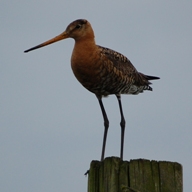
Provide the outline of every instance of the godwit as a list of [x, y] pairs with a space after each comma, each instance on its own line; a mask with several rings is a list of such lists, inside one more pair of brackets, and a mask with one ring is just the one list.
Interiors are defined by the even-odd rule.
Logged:
[[110, 95], [115, 94], [118, 100], [121, 118], [120, 124], [121, 128], [121, 139], [120, 158], [123, 159], [124, 136], [125, 126], [125, 120], [122, 107], [121, 100], [121, 94], [137, 94], [141, 93], [145, 90], [149, 90], [152, 91], [149, 80], [155, 80], [160, 78], [158, 77], [145, 75], [137, 71], [128, 58], [121, 54], [115, 51], [108, 48], [103, 47], [96, 45], [94, 36], [94, 32], [90, 24], [87, 20], [83, 19], [79, 19], [69, 24], [64, 32], [57, 36], [43, 43], [29, 49], [23, 52], [28, 52], [42, 47], [66, 38], [73, 38], [75, 41], [75, 43], [71, 59], [71, 66], [75, 76], [82, 85], [91, 92], [95, 94], [99, 102], [103, 117], [104, 121], [104, 132], [102, 149], [101, 158], [101, 162], [104, 158], [107, 135], [109, 124], [108, 118], [102, 101], [102, 97]]

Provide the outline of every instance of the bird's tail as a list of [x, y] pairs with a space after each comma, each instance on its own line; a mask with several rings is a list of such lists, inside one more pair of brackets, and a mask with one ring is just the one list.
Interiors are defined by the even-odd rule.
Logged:
[[154, 76], [145, 75], [146, 79], [147, 79], [148, 83], [147, 89], [145, 90], [149, 90], [152, 91], [153, 90], [151, 86], [148, 85], [152, 84], [150, 81], [151, 80], [157, 80], [161, 78]]
[[161, 78], [155, 76], [151, 76], [145, 75], [148, 81], [149, 80], [157, 80]]

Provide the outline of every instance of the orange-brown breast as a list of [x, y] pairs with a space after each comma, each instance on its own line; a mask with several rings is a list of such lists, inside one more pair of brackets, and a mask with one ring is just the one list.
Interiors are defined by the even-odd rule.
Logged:
[[74, 74], [80, 83], [91, 92], [95, 93], [94, 89], [95, 90], [99, 88], [97, 87], [101, 85], [100, 71], [100, 68], [102, 64], [100, 60], [100, 54], [98, 48], [95, 44], [94, 40], [93, 39], [91, 40], [81, 41], [75, 42], [75, 44], [72, 55], [71, 60], [71, 66]]

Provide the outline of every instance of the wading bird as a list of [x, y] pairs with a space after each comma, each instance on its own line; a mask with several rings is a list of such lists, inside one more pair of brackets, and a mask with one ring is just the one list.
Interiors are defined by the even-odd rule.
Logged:
[[75, 43], [71, 58], [71, 66], [74, 74], [80, 83], [87, 89], [91, 92], [95, 94], [99, 102], [103, 117], [104, 121], [104, 132], [102, 149], [101, 158], [101, 162], [104, 158], [107, 135], [109, 124], [108, 118], [102, 101], [102, 97], [110, 95], [115, 94], [118, 100], [121, 118], [120, 124], [121, 128], [121, 137], [120, 158], [123, 159], [124, 136], [125, 126], [125, 120], [122, 107], [121, 100], [121, 94], [137, 94], [141, 93], [145, 90], [149, 90], [152, 91], [149, 80], [155, 80], [160, 78], [158, 77], [145, 75], [137, 71], [128, 58], [121, 54], [111, 49], [96, 45], [94, 36], [94, 32], [90, 24], [87, 20], [83, 19], [79, 19], [69, 24], [64, 32], [57, 36], [43, 43], [29, 49], [23, 52], [28, 52], [42, 47], [67, 38], [73, 38], [75, 41]]

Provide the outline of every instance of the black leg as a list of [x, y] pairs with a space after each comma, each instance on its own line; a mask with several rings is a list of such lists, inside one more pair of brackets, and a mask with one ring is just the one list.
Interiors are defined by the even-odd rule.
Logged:
[[126, 121], [125, 123], [125, 118], [124, 118], [122, 106], [121, 101], [121, 95], [116, 95], [116, 96], [118, 100], [120, 112], [121, 118], [120, 127], [121, 125], [121, 146], [120, 153], [120, 157], [123, 161], [123, 155], [124, 143], [124, 139], [125, 125]]
[[107, 115], [104, 108], [102, 100], [102, 96], [98, 96], [96, 95], [98, 99], [102, 113], [104, 121], [104, 130], [103, 143], [102, 148], [101, 161], [105, 160], [104, 159], [105, 150], [107, 135], [108, 130], [109, 126], [109, 123]]

